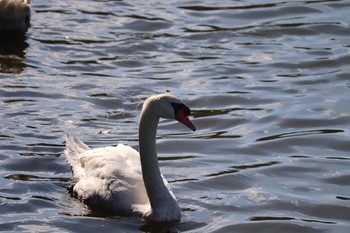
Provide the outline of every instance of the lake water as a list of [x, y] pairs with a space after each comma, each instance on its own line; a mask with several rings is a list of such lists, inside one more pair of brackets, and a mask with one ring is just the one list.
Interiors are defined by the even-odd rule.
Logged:
[[[181, 1], [107, 1], [76, 0], [72, 1], [32, 0], [32, 23], [26, 37], [1, 46], [0, 69], [0, 230], [22, 232], [252, 232], [346, 233], [350, 228], [350, 16], [350, 4], [348, 0], [331, 1], [313, 0]], [[69, 167], [63, 155], [63, 138], [66, 133], [73, 134], [92, 147], [97, 147], [122, 143], [137, 147], [137, 123], [142, 102], [147, 96], [168, 91], [183, 99], [193, 110], [193, 121], [198, 130], [194, 133], [177, 123], [170, 121], [161, 121], [158, 132], [158, 149], [161, 171], [171, 184], [182, 211], [182, 221], [178, 224], [151, 224], [136, 218], [125, 218], [92, 212], [76, 199], [71, 197], [67, 189], [73, 182]]]

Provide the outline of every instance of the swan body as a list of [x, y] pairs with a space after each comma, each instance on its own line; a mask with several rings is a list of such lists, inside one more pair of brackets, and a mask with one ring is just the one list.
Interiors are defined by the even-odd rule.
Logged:
[[139, 147], [140, 153], [131, 147], [120, 144], [115, 147], [110, 147], [91, 149], [77, 138], [67, 135], [65, 140], [66, 144], [65, 154], [76, 182], [73, 188], [74, 194], [80, 199], [92, 207], [96, 207], [104, 210], [122, 215], [128, 215], [137, 214], [148, 220], [164, 222], [165, 221], [179, 221], [181, 217], [181, 211], [174, 195], [167, 181], [160, 173], [155, 146], [156, 134], [157, 126], [160, 118], [175, 119], [184, 124], [193, 130], [196, 130], [194, 126], [187, 116], [190, 114], [189, 108], [178, 98], [169, 94], [162, 94], [149, 97], [144, 103], [141, 113], [139, 125]]
[[0, 0], [0, 31], [7, 30], [21, 30], [25, 31], [29, 26], [30, 22], [30, 1], [28, 0]]

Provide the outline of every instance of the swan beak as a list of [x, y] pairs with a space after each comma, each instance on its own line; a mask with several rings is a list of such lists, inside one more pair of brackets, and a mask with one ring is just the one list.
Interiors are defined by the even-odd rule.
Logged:
[[180, 109], [176, 114], [175, 119], [186, 126], [194, 131], [196, 130], [196, 128], [185, 113], [183, 109]]

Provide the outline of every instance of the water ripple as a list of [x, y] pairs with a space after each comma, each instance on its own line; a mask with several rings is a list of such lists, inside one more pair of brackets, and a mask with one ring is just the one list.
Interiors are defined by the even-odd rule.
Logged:
[[[0, 228], [9, 231], [75, 231], [97, 232], [103, 227], [105, 232], [169, 231], [174, 232], [347, 232], [349, 228], [349, 181], [350, 151], [348, 126], [350, 113], [349, 108], [350, 74], [348, 0], [330, 1], [203, 1], [184, 2], [173, 0], [169, 2], [155, 1], [83, 1], [38, 1], [32, 1], [32, 25], [25, 34], [2, 33], [0, 37], [0, 175], [0, 212], [2, 219]], [[149, 95], [165, 92], [169, 91], [183, 99], [191, 108], [193, 121], [197, 128], [195, 134], [173, 121], [162, 120], [158, 129], [157, 148], [162, 173], [170, 182], [182, 210], [183, 217], [181, 223], [173, 225], [157, 225], [133, 218], [127, 219], [94, 212], [69, 195], [67, 189], [71, 184], [71, 173], [63, 155], [63, 136], [67, 133], [74, 134], [93, 148], [124, 143], [137, 149], [137, 122], [142, 103]]]

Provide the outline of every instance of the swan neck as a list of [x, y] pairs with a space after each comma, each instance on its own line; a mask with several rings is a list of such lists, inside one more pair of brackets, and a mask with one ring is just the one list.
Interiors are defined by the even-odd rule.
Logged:
[[150, 108], [146, 108], [142, 110], [139, 126], [139, 146], [140, 156], [143, 178], [145, 186], [152, 207], [153, 209], [157, 202], [165, 196], [170, 195], [169, 191], [165, 186], [160, 172], [157, 155], [156, 148], [156, 135], [159, 117], [151, 113], [153, 113]]
[[[142, 111], [140, 120], [139, 125], [139, 146], [141, 159], [143, 159], [147, 157], [153, 157], [157, 158], [156, 147], [155, 149], [156, 137], [156, 133], [159, 120], [159, 118], [155, 116], [152, 116], [151, 112], [146, 111]], [[146, 162], [145, 160], [145, 163], [152, 163], [150, 162]]]

